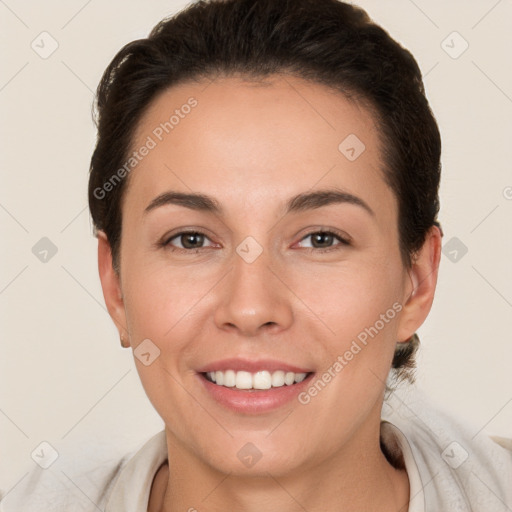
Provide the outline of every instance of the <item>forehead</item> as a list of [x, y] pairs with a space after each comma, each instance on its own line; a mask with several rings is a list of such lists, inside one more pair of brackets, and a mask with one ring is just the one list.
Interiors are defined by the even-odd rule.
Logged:
[[285, 75], [277, 75], [262, 81], [245, 80], [241, 77], [226, 77], [208, 81], [183, 83], [169, 88], [152, 101], [138, 125], [132, 146], [134, 152], [145, 146], [152, 146], [139, 161], [129, 180], [128, 194], [136, 192], [136, 199], [147, 202], [167, 188], [204, 193], [244, 204], [251, 200], [262, 201], [270, 197], [277, 199], [291, 196], [317, 186], [326, 187], [334, 185], [367, 198], [377, 197], [385, 209], [394, 208], [394, 198], [383, 178], [379, 133], [370, 111], [340, 93], [322, 85]]

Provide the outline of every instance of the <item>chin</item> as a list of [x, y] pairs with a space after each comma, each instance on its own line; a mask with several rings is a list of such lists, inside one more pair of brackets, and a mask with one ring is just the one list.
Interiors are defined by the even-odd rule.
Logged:
[[276, 478], [288, 475], [294, 471], [302, 463], [299, 461], [291, 460], [283, 454], [270, 453], [259, 450], [253, 446], [247, 445], [243, 445], [241, 449], [241, 453], [235, 453], [228, 461], [226, 455], [219, 454], [212, 466], [216, 471], [236, 477], [264, 478], [268, 479], [269, 474]]

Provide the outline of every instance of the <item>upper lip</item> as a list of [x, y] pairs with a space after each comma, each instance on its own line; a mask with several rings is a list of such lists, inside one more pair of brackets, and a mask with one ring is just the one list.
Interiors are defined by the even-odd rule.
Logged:
[[276, 360], [266, 359], [258, 359], [260, 360], [237, 358], [230, 358], [209, 363], [201, 368], [197, 369], [197, 373], [204, 373], [208, 372], [232, 370], [237, 371], [246, 371], [252, 373], [265, 370], [271, 372], [282, 370], [287, 372], [302, 373], [310, 373], [312, 370]]

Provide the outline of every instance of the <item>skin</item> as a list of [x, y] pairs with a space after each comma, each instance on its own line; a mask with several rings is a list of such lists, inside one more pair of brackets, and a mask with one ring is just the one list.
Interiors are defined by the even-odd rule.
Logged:
[[[430, 311], [436, 285], [442, 235], [433, 226], [409, 270], [402, 265], [398, 240], [398, 207], [395, 195], [384, 181], [378, 131], [369, 111], [328, 88], [283, 74], [255, 83], [238, 77], [218, 78], [210, 83], [185, 83], [171, 88], [154, 100], [139, 123], [132, 147], [139, 148], [159, 124], [193, 96], [199, 103], [131, 172], [123, 203], [120, 275], [113, 270], [109, 244], [103, 232], [99, 234], [99, 271], [107, 308], [120, 332], [134, 349], [147, 337], [162, 351], [149, 367], [135, 359], [144, 390], [165, 423], [170, 465], [163, 464], [153, 482], [148, 511], [219, 510], [272, 511], [378, 510], [383, 512], [407, 510], [409, 483], [406, 471], [394, 469], [378, 447], [383, 394], [396, 343], [406, 341], [422, 324]], [[256, 415], [239, 414], [214, 402], [200, 384], [196, 368], [227, 357], [272, 358], [314, 370], [320, 376], [347, 350], [360, 332], [372, 325], [397, 301], [403, 308], [306, 406], [295, 400], [275, 411]], [[358, 205], [342, 203], [284, 215], [285, 201], [297, 194], [327, 188], [343, 189], [363, 200], [373, 210], [374, 216]], [[170, 204], [143, 213], [152, 200], [167, 190], [201, 193], [217, 199], [224, 211], [222, 216]], [[166, 247], [157, 244], [190, 227], [206, 233], [204, 241], [195, 242], [200, 249], [177, 250], [189, 239], [175, 238]], [[337, 148], [349, 134], [356, 134], [367, 148], [355, 161], [349, 161]], [[264, 249], [252, 264], [241, 258], [235, 248], [249, 235]], [[263, 454], [260, 460], [249, 469], [238, 460], [237, 451], [249, 441]], [[336, 239], [318, 244], [311, 235], [321, 228], [340, 232], [351, 239], [349, 246]], [[336, 247], [325, 254], [322, 247]]]

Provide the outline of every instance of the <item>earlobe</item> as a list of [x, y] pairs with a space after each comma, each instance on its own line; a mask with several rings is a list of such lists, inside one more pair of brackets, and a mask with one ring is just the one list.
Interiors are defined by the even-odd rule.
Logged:
[[411, 283], [410, 290], [404, 300], [404, 305], [399, 323], [398, 338], [399, 342], [407, 341], [417, 330], [424, 322], [430, 311], [433, 301], [437, 282], [439, 262], [440, 262], [442, 233], [437, 226], [433, 226], [428, 233], [422, 248], [418, 251], [409, 271], [409, 275]]
[[98, 268], [103, 294], [107, 309], [119, 332], [121, 338], [126, 338], [127, 335], [125, 310], [121, 287], [120, 278], [118, 274], [114, 269], [112, 259], [111, 247], [106, 235], [102, 230], [97, 233], [98, 239]]

